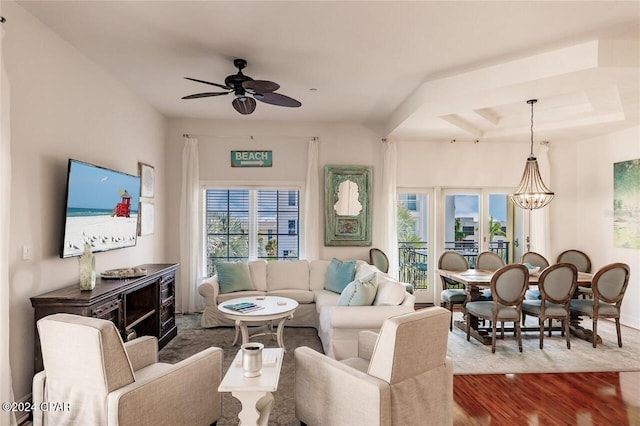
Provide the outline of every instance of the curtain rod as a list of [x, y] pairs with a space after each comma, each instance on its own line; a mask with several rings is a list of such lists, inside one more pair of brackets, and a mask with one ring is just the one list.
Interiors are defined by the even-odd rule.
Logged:
[[279, 135], [261, 135], [257, 136], [253, 135], [214, 135], [206, 134], [184, 133], [182, 137], [203, 138], [226, 139], [247, 139], [252, 140], [272, 138], [287, 139], [304, 139], [319, 140], [320, 138], [316, 136], [300, 135], [289, 135], [285, 136]]

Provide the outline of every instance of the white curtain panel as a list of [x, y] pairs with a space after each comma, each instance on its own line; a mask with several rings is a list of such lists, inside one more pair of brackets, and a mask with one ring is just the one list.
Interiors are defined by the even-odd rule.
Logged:
[[318, 259], [319, 253], [319, 244], [320, 216], [319, 197], [320, 191], [318, 161], [319, 143], [318, 138], [314, 138], [308, 142], [307, 170], [304, 197], [304, 232], [302, 233], [303, 241], [301, 257], [308, 260], [313, 260]]
[[[9, 263], [10, 203], [2, 202], [0, 206], [0, 251], [0, 387], [0, 401], [5, 402], [13, 401], [12, 380], [10, 364], [10, 352], [9, 348], [10, 338]], [[10, 117], [9, 113], [10, 101], [10, 89], [8, 77], [5, 71], [3, 58], [2, 43], [0, 38], [0, 197], [4, 200], [11, 200], [11, 161], [10, 138]], [[2, 409], [0, 413], [0, 425], [16, 425], [16, 419], [13, 412]], [[3, 26], [0, 30], [3, 40], [5, 31]]]
[[200, 258], [200, 247], [201, 231], [199, 218], [200, 192], [198, 147], [197, 139], [185, 136], [182, 163], [182, 186], [181, 193], [179, 226], [180, 234], [180, 262], [179, 273], [180, 279], [178, 285], [177, 297], [178, 307], [181, 313], [191, 313], [202, 310], [203, 305], [197, 290], [202, 278]]
[[382, 211], [382, 235], [381, 248], [385, 253], [389, 260], [389, 269], [388, 273], [398, 279], [399, 271], [398, 265], [399, 261], [397, 231], [397, 197], [396, 193], [397, 179], [397, 146], [392, 142], [382, 142], [383, 165], [382, 190], [381, 200], [383, 208]]
[[[531, 250], [540, 253], [548, 259], [550, 258], [550, 226], [549, 209], [553, 201], [548, 205], [541, 209], [536, 209], [531, 212], [530, 223], [531, 234], [530, 238], [531, 242]], [[540, 146], [539, 154], [537, 156], [540, 173], [544, 183], [553, 190], [551, 183], [550, 165], [549, 158], [549, 147], [546, 143]]]

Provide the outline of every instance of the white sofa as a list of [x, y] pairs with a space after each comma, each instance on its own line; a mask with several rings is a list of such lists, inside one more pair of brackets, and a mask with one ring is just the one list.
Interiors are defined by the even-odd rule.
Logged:
[[341, 295], [324, 289], [326, 276], [330, 261], [326, 260], [270, 261], [258, 260], [248, 262], [253, 290], [235, 292], [220, 294], [217, 275], [204, 280], [198, 289], [205, 301], [205, 307], [201, 323], [203, 327], [234, 326], [234, 322], [224, 317], [217, 307], [222, 302], [236, 298], [265, 295], [286, 297], [296, 300], [299, 304], [292, 319], [287, 322], [287, 326], [312, 327], [317, 329], [326, 355], [339, 360], [356, 356], [358, 348], [358, 332], [365, 330], [378, 331], [386, 318], [414, 311], [415, 297], [404, 290], [406, 286], [360, 259], [356, 264], [356, 280], [375, 272], [378, 279], [378, 291], [373, 306], [336, 306]]

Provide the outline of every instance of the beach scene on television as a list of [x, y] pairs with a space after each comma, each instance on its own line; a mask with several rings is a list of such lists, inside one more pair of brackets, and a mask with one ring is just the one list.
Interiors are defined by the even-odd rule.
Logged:
[[82, 255], [85, 244], [90, 244], [92, 252], [103, 251], [136, 245], [140, 182], [139, 177], [71, 160], [68, 179], [66, 216], [63, 247], [63, 257]]

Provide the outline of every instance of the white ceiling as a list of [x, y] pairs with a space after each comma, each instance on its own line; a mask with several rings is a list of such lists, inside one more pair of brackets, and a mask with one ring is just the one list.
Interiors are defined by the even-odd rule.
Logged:
[[[535, 139], [562, 140], [585, 138], [640, 123], [640, 2], [537, 1], [531, 2], [441, 1], [403, 2], [355, 1], [347, 2], [307, 1], [18, 1], [22, 6], [168, 117], [362, 123], [393, 139], [439, 140], [507, 140], [530, 133], [530, 109], [525, 100], [535, 97]], [[245, 58], [249, 63], [244, 73], [256, 79], [271, 80], [282, 85], [278, 92], [302, 101], [302, 108], [283, 108], [259, 102], [253, 115], [241, 116], [231, 107], [231, 96], [184, 100], [180, 97], [217, 88], [183, 79], [187, 77], [222, 83], [227, 75], [235, 73], [233, 58]]]

